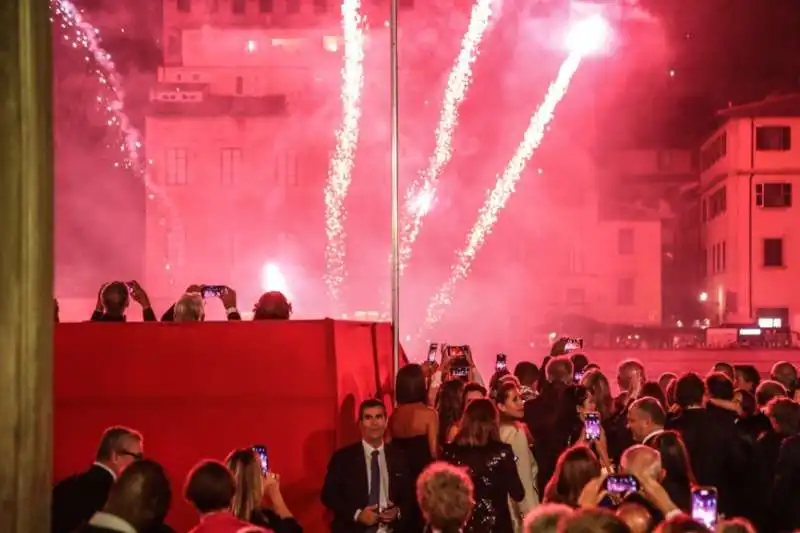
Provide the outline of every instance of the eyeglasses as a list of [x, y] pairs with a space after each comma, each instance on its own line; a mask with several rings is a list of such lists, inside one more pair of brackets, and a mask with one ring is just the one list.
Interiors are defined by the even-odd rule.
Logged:
[[139, 452], [131, 452], [127, 450], [121, 450], [117, 453], [121, 455], [126, 455], [132, 457], [135, 461], [142, 460], [143, 458], [143, 453]]

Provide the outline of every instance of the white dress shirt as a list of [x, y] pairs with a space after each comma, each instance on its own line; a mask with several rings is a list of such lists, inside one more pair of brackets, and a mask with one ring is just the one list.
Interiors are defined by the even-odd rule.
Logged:
[[[372, 452], [377, 450], [379, 454], [378, 458], [380, 473], [379, 509], [383, 509], [387, 507], [389, 502], [388, 492], [389, 478], [385, 452], [385, 447], [382, 443], [378, 448], [374, 448], [366, 442], [362, 440], [362, 444], [364, 452], [364, 458], [366, 465], [368, 495], [372, 488], [370, 485], [372, 477], [371, 472]], [[378, 529], [379, 533], [389, 532], [389, 528], [384, 524], [381, 524]], [[355, 514], [353, 519], [357, 521], [362, 509], [358, 509]]]
[[105, 470], [111, 475], [114, 480], [115, 482], [117, 478], [117, 475], [115, 471], [106, 465], [100, 462], [95, 462], [94, 461], [93, 466], [97, 466]]
[[89, 525], [101, 528], [112, 530], [121, 533], [137, 533], [136, 529], [129, 523], [121, 518], [109, 513], [101, 512], [96, 512], [89, 521]]
[[642, 440], [642, 444], [646, 446], [647, 442], [656, 436], [665, 432], [666, 431], [662, 428], [654, 431], [649, 434]]

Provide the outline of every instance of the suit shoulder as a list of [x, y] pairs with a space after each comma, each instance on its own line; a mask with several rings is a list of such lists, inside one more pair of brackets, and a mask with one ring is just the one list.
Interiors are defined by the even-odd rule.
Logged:
[[358, 455], [359, 450], [363, 450], [363, 446], [360, 441], [340, 448], [335, 451], [331, 458], [331, 462], [335, 461], [346, 460], [353, 457]]

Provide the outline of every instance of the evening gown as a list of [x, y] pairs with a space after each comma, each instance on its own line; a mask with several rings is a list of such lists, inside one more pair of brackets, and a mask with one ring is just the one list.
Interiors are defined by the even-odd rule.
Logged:
[[464, 529], [464, 533], [514, 533], [508, 502], [509, 497], [518, 502], [523, 500], [525, 492], [517, 471], [514, 453], [510, 445], [497, 441], [489, 441], [486, 445], [478, 447], [460, 445], [453, 443], [444, 445], [442, 459], [453, 465], [467, 468], [474, 487], [475, 506], [472, 514]]
[[395, 448], [400, 450], [404, 456], [408, 471], [409, 477], [413, 482], [410, 486], [409, 502], [413, 502], [406, 511], [407, 515], [402, 517], [402, 533], [422, 533], [425, 527], [425, 523], [418, 505], [416, 495], [416, 480], [422, 472], [432, 461], [427, 434], [410, 437], [392, 437], [392, 444]]

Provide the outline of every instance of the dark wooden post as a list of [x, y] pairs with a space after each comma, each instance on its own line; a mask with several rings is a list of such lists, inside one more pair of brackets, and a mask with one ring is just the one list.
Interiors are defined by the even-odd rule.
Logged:
[[53, 174], [51, 33], [48, 0], [1, 0], [0, 5], [0, 169], [0, 531], [12, 533], [49, 533], [52, 457], [52, 448], [53, 239]]

